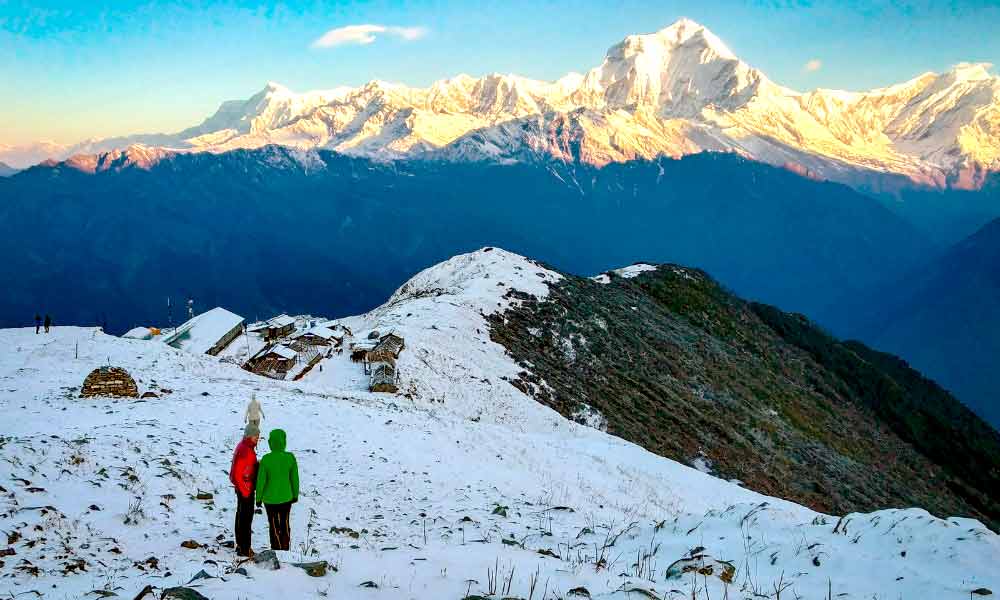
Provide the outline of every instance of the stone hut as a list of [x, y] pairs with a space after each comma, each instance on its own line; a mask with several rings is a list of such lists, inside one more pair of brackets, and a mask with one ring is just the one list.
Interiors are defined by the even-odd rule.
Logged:
[[135, 398], [139, 396], [137, 385], [128, 372], [121, 368], [108, 366], [96, 369], [87, 376], [81, 389], [81, 397], [107, 396], [112, 397], [128, 397]]

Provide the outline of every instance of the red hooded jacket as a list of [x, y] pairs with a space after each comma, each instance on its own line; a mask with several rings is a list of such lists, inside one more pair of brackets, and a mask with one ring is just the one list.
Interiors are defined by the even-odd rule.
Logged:
[[249, 438], [244, 438], [236, 447], [233, 457], [230, 474], [230, 480], [242, 498], [248, 498], [253, 494], [256, 482], [257, 462], [255, 447]]

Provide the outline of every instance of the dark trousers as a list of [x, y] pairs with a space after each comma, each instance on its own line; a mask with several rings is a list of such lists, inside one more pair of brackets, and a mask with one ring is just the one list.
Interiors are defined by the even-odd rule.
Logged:
[[264, 504], [268, 518], [271, 549], [276, 550], [289, 550], [290, 540], [290, 513], [292, 502], [277, 504]]
[[237, 503], [235, 521], [235, 544], [237, 556], [247, 556], [251, 548], [252, 523], [254, 515], [254, 494], [252, 491], [249, 497], [244, 498], [236, 491]]

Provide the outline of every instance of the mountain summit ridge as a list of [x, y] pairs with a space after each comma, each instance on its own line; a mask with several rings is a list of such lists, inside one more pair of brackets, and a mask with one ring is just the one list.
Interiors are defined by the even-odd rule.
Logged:
[[989, 172], [1000, 170], [1000, 77], [989, 75], [987, 63], [960, 63], [944, 74], [925, 73], [903, 83], [862, 92], [820, 89], [802, 93], [773, 82], [761, 71], [742, 61], [710, 30], [691, 19], [682, 19], [654, 33], [628, 36], [608, 50], [602, 63], [583, 74], [571, 73], [553, 82], [495, 73], [476, 78], [464, 74], [440, 80], [423, 89], [373, 80], [361, 86], [297, 93], [273, 81], [248, 99], [223, 102], [215, 113], [197, 125], [174, 134], [138, 135], [92, 140], [61, 149], [17, 148], [0, 149], [0, 159], [22, 168], [43, 153], [56, 158], [118, 150], [137, 143], [176, 150], [217, 152], [276, 144], [304, 149], [325, 148], [348, 154], [388, 160], [414, 158], [466, 161], [522, 162], [543, 159], [572, 160], [596, 165], [662, 156], [676, 157], [703, 151], [729, 151], [775, 165], [795, 167], [835, 181], [858, 185], [873, 174], [902, 175], [914, 184], [933, 187], [980, 188]]

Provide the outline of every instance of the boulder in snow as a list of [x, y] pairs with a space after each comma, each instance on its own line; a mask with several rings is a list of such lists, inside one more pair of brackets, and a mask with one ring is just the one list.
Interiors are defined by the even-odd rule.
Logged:
[[326, 575], [329, 567], [328, 561], [316, 561], [315, 562], [293, 563], [291, 565], [302, 569], [311, 577], [322, 577]]
[[162, 600], [210, 600], [195, 589], [184, 587], [174, 587], [165, 589], [161, 597]]

